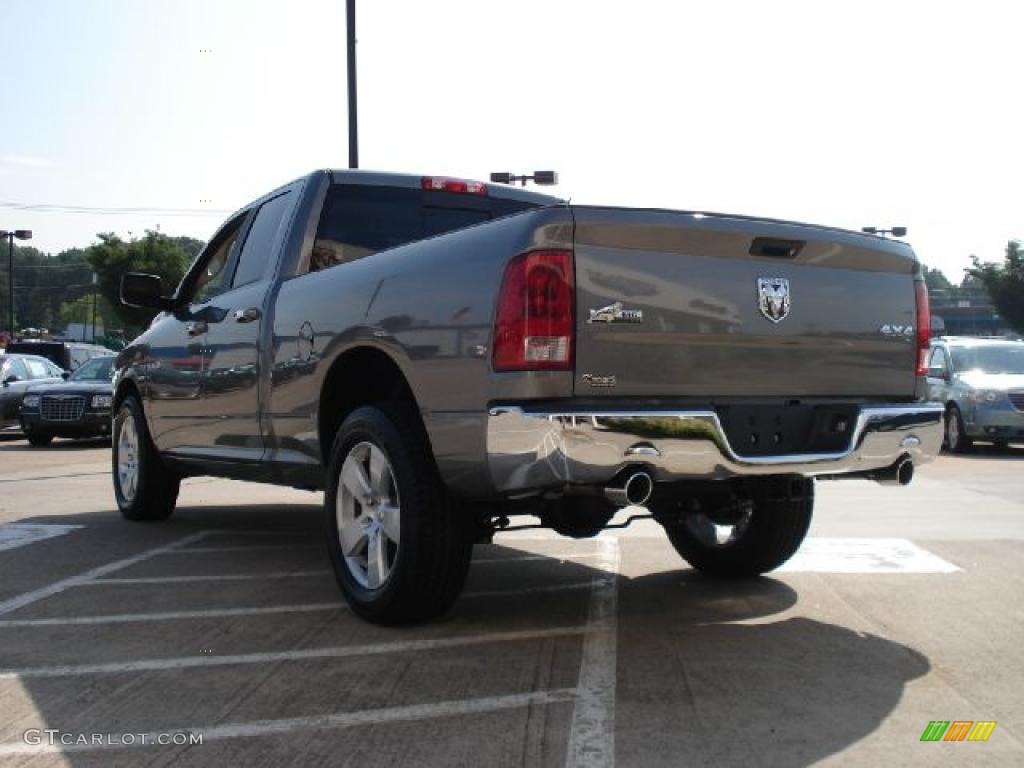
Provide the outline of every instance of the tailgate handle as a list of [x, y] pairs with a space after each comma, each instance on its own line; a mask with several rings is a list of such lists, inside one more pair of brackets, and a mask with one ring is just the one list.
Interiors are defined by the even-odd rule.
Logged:
[[777, 258], [791, 259], [796, 257], [805, 244], [805, 241], [763, 237], [755, 237], [749, 251], [750, 255]]

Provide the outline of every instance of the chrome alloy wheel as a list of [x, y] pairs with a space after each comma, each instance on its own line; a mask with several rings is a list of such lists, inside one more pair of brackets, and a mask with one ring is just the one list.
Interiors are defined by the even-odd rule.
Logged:
[[947, 447], [951, 450], [956, 450], [960, 443], [960, 434], [959, 423], [955, 411], [948, 410], [946, 416], [946, 441]]
[[128, 415], [121, 422], [117, 443], [117, 472], [120, 491], [125, 501], [129, 503], [133, 501], [137, 492], [139, 472], [139, 440], [134, 418], [130, 412], [122, 411]]
[[350, 449], [342, 465], [336, 499], [336, 523], [343, 555], [349, 571], [359, 584], [368, 589], [379, 589], [389, 580], [397, 558], [400, 539], [400, 501], [391, 463], [381, 449], [369, 442], [360, 442]]
[[723, 525], [715, 523], [703, 512], [691, 513], [684, 518], [684, 523], [694, 537], [703, 545], [710, 548], [722, 548], [730, 546], [743, 537], [749, 525], [753, 512], [753, 505], [747, 505], [734, 524]]

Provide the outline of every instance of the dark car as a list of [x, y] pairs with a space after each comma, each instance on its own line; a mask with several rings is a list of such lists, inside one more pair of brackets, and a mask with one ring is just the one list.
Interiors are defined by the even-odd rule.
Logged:
[[18, 421], [18, 413], [22, 398], [29, 387], [35, 385], [62, 381], [63, 371], [48, 359], [35, 355], [0, 353], [0, 419], [0, 432], [16, 431], [20, 429]]
[[54, 437], [90, 437], [110, 434], [113, 356], [93, 357], [81, 365], [66, 381], [30, 388], [21, 400], [20, 419], [23, 430], [32, 445], [41, 446], [49, 444]]

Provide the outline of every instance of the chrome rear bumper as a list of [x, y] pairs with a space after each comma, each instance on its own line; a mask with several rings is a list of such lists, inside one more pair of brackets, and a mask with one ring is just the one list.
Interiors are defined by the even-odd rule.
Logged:
[[550, 412], [515, 406], [493, 407], [488, 414], [487, 451], [492, 482], [500, 493], [515, 494], [574, 485], [604, 485], [629, 465], [645, 465], [658, 482], [779, 474], [814, 476], [862, 473], [885, 468], [908, 456], [916, 465], [930, 461], [940, 452], [943, 433], [943, 406], [937, 403], [864, 407], [860, 410], [847, 449], [836, 453], [743, 457], [733, 450], [714, 410]]

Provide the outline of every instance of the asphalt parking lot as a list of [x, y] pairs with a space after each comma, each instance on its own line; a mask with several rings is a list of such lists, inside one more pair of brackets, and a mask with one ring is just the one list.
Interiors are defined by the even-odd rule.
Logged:
[[[396, 765], [441, 766], [1024, 765], [1024, 447], [943, 458], [921, 470], [909, 488], [883, 488], [865, 481], [819, 483], [816, 519], [804, 548], [785, 570], [749, 583], [714, 583], [690, 572], [652, 522], [583, 542], [538, 532], [508, 533], [477, 549], [465, 596], [444, 620], [416, 628], [382, 629], [358, 620], [343, 607], [320, 540], [320, 495], [228, 481], [186, 480], [174, 518], [163, 524], [123, 523], [111, 500], [108, 446], [60, 441], [42, 450], [15, 439], [0, 445], [0, 762], [12, 765]], [[932, 720], [997, 721], [987, 742], [921, 742], [922, 733]], [[26, 742], [25, 733], [54, 728], [75, 742], [60, 748]], [[141, 745], [141, 738], [202, 733], [203, 744]]]

